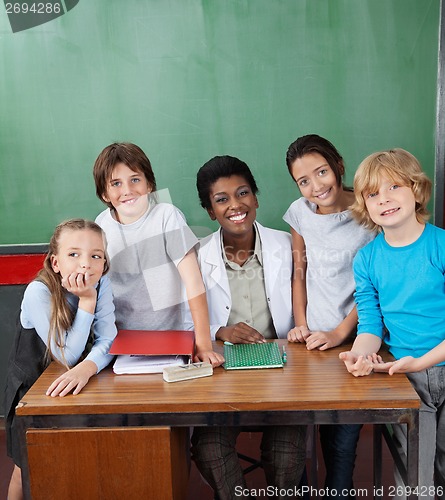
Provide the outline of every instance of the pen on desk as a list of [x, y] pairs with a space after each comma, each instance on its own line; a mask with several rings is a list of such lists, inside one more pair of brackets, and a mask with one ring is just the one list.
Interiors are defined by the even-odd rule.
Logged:
[[282, 355], [282, 359], [283, 363], [286, 363], [287, 361], [287, 354], [284, 346], [282, 346], [282, 351], [283, 351]]

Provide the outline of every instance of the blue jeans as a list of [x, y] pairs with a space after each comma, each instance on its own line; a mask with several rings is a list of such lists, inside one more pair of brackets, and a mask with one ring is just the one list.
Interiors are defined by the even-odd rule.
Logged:
[[[437, 498], [444, 498], [443, 492], [445, 488], [445, 365], [431, 367], [419, 372], [406, 374], [421, 399], [419, 422], [419, 484], [421, 488], [422, 500], [434, 500], [436, 492]], [[394, 436], [398, 442], [398, 449], [403, 457], [406, 452], [406, 438], [407, 432], [406, 425], [393, 425]], [[395, 470], [395, 482], [397, 487], [403, 487], [403, 482], [397, 470]], [[406, 495], [396, 495], [394, 499], [404, 500]]]
[[349, 493], [353, 487], [353, 474], [355, 463], [357, 445], [362, 424], [338, 424], [334, 425], [320, 425], [320, 438], [326, 470], [325, 488], [330, 492], [324, 498], [340, 498], [351, 499], [355, 498]]

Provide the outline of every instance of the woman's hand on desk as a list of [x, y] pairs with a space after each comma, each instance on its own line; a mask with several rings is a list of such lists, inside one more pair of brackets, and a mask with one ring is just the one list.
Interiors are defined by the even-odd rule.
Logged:
[[72, 392], [74, 396], [79, 393], [89, 380], [97, 371], [97, 366], [93, 361], [85, 360], [80, 363], [60, 376], [51, 384], [46, 393], [47, 396], [55, 397], [58, 396], [62, 397]]
[[265, 342], [263, 335], [255, 329], [251, 327], [245, 323], [241, 322], [230, 326], [222, 327], [217, 331], [216, 335], [216, 339], [233, 343], [261, 343]]

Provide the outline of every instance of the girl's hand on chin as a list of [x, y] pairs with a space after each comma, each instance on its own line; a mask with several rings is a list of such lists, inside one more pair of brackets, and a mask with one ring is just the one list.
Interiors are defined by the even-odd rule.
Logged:
[[66, 277], [62, 278], [62, 286], [69, 292], [79, 297], [94, 297], [96, 294], [95, 286], [96, 282], [92, 279], [90, 274], [86, 271], [85, 273], [72, 273]]

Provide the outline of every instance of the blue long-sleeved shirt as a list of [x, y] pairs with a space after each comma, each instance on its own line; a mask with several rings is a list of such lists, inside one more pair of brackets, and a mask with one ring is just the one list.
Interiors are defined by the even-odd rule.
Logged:
[[385, 340], [392, 355], [397, 359], [406, 356], [420, 357], [445, 340], [445, 231], [427, 223], [424, 230], [416, 241], [409, 245], [401, 247], [392, 247], [385, 240], [383, 234], [379, 234], [376, 238], [357, 253], [353, 263], [354, 275], [356, 283], [355, 299], [357, 304], [359, 323], [357, 333], [369, 333], [374, 334]]
[[[91, 326], [93, 326], [94, 336], [94, 344], [86, 359], [94, 362], [98, 368], [98, 372], [110, 363], [113, 356], [108, 354], [112, 342], [117, 333], [115, 322], [114, 307], [110, 282], [108, 277], [104, 275], [101, 279], [101, 284], [98, 296], [95, 313], [92, 314], [78, 308], [78, 297], [70, 293], [66, 294], [69, 305], [75, 313], [75, 317], [72, 326], [66, 333], [64, 355], [69, 366], [74, 366], [78, 361], [84, 350], [89, 337]], [[51, 295], [46, 285], [38, 281], [33, 281], [26, 288], [22, 302], [20, 320], [24, 328], [34, 328], [47, 346], [51, 312]], [[51, 344], [51, 351], [54, 357], [60, 361], [63, 360], [60, 349], [53, 340]]]

